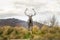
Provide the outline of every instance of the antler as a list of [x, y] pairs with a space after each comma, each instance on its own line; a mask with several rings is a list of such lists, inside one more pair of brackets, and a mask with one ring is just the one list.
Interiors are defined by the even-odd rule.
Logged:
[[25, 15], [30, 16], [26, 14], [26, 11], [29, 9], [27, 8], [26, 7], [24, 14], [25, 12]]
[[[29, 15], [27, 15], [26, 11], [29, 9], [27, 7], [24, 13], [26, 14], [24, 15], [31, 16]], [[31, 9], [35, 12], [34, 13], [33, 15], [30, 15], [32, 16], [36, 15], [36, 13], [34, 9]]]
[[36, 14], [36, 13], [34, 9], [31, 9], [34, 11], [34, 15], [31, 16], [37, 15]]

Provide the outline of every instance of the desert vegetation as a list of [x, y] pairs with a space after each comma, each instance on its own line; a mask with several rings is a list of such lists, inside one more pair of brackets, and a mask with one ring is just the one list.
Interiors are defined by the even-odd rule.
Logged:
[[36, 25], [34, 25], [32, 29], [31, 27], [31, 31], [30, 31], [27, 29], [23, 27], [21, 27], [15, 26], [17, 27], [6, 26], [0, 27], [0, 40], [4, 40], [15, 39], [26, 39], [39, 40], [60, 40], [60, 27], [57, 26], [49, 27], [45, 25], [42, 26], [42, 28], [40, 28]]

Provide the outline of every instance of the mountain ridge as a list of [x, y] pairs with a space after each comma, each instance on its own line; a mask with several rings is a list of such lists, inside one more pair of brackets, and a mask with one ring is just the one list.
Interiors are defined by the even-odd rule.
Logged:
[[[0, 26], [6, 26], [6, 25], [15, 27], [16, 26], [22, 26], [27, 28], [28, 26], [28, 22], [21, 20], [14, 18], [9, 18], [7, 19], [0, 19]], [[39, 25], [37, 26], [42, 27], [44, 25], [42, 23], [34, 22], [33, 21], [33, 25]]]

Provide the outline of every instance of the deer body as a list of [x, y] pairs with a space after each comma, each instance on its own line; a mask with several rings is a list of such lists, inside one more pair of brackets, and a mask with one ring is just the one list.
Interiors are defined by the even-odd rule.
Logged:
[[33, 24], [32, 16], [29, 16], [28, 24], [28, 28], [29, 28], [34, 25]]

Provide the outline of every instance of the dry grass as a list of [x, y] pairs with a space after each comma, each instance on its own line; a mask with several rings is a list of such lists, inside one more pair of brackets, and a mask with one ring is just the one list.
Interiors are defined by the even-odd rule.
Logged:
[[29, 30], [23, 27], [19, 27], [15, 26], [17, 27], [12, 27], [8, 26], [0, 27], [0, 40], [4, 40], [7, 39], [5, 40], [12, 39], [28, 39], [32, 38], [32, 40], [60, 40], [60, 27], [56, 26], [58, 27], [53, 27], [49, 28], [49, 27], [44, 25], [43, 27], [39, 29], [39, 27], [35, 25], [36, 26], [32, 26], [34, 27], [30, 30], [32, 31], [27, 31]]

